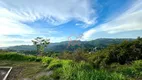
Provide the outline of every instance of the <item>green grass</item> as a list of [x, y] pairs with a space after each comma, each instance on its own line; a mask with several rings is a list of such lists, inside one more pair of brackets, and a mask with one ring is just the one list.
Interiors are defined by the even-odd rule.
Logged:
[[142, 60], [137, 60], [133, 62], [131, 63], [133, 64], [126, 65], [122, 65], [118, 67], [117, 68], [115, 71], [124, 75], [127, 77], [132, 78], [138, 79], [142, 79]]
[[53, 59], [54, 58], [48, 57], [44, 57], [43, 56], [42, 61], [43, 66], [47, 67]]
[[62, 67], [62, 62], [60, 60], [56, 59], [54, 59], [54, 61], [53, 59], [47, 68], [51, 70]]
[[67, 65], [73, 62], [70, 60], [64, 60], [56, 59], [52, 59], [52, 60], [47, 68], [48, 70], [52, 70], [55, 69], [60, 68], [64, 65]]
[[42, 59], [42, 63], [45, 64], [50, 64], [50, 62], [54, 59], [50, 57], [43, 57]]
[[98, 70], [92, 69], [90, 65], [86, 63], [82, 62], [82, 63], [70, 65], [67, 65], [63, 67], [63, 76], [61, 77], [62, 79], [60, 80], [64, 79], [62, 80], [125, 80], [125, 77], [120, 74], [114, 73], [110, 73], [104, 70]]
[[[99, 70], [93, 69], [93, 68], [90, 64], [83, 61], [79, 63], [74, 62], [67, 60], [68, 61], [64, 60], [54, 60], [50, 63], [53, 63], [48, 65], [50, 66], [47, 67], [51, 67], [52, 65], [52, 68], [54, 63], [54, 72], [50, 77], [54, 79], [61, 80], [126, 80], [126, 79], [122, 74], [114, 72], [108, 72], [105, 70]], [[63, 66], [58, 66], [59, 64]]]
[[[0, 66], [12, 66], [13, 68], [13, 69], [10, 76], [8, 80], [17, 80], [25, 78], [28, 78], [38, 80], [59, 80], [128, 80], [132, 79], [137, 80], [141, 80], [142, 78], [142, 60], [138, 60], [134, 61], [130, 64], [121, 65], [118, 63], [114, 63], [110, 65], [106, 68], [101, 69], [103, 70], [97, 69], [95, 69], [91, 64], [84, 61], [78, 62], [77, 62], [70, 60], [65, 60], [56, 58], [46, 57], [38, 57], [30, 55], [25, 55], [14, 53], [3, 53], [5, 54], [0, 54]], [[35, 77], [41, 72], [43, 71], [47, 71], [45, 72], [52, 71], [54, 73], [48, 76], [44, 75], [39, 77]]]
[[27, 55], [29, 56], [23, 54], [19, 54], [15, 52], [11, 52], [7, 53], [3, 53], [3, 55], [1, 52], [0, 56], [0, 60], [6, 60], [19, 61], [37, 61], [38, 62], [42, 60], [40, 59], [42, 58], [31, 55]]

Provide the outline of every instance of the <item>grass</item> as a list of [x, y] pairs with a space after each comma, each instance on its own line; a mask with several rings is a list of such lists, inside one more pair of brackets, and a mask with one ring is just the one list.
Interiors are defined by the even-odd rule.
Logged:
[[123, 75], [116, 73], [110, 73], [104, 70], [98, 70], [94, 69], [88, 64], [84, 62], [80, 62], [82, 63], [76, 63], [71, 65], [67, 65], [63, 66], [63, 74], [61, 78], [61, 80], [125, 80], [125, 77]]
[[[13, 68], [11, 74], [8, 79], [9, 80], [18, 80], [27, 79], [44, 80], [128, 80], [132, 79], [137, 80], [141, 80], [142, 78], [142, 60], [138, 60], [134, 61], [130, 64], [121, 65], [117, 63], [115, 64], [110, 65], [110, 67], [106, 68], [101, 69], [103, 70], [97, 69], [95, 69], [92, 65], [88, 63], [83, 61], [79, 62], [77, 62], [70, 60], [65, 60], [56, 58], [46, 57], [38, 57], [29, 55], [25, 55], [14, 53], [3, 53], [5, 54], [0, 54], [0, 66], [12, 66]], [[53, 71], [53, 74], [52, 74], [48, 76], [44, 75], [39, 77], [35, 77], [41, 72], [43, 71]]]
[[1, 52], [0, 56], [0, 60], [6, 60], [19, 61], [35, 61], [40, 62], [42, 60], [40, 59], [42, 58], [31, 55], [27, 55], [29, 56], [23, 54], [19, 54], [15, 52], [8, 52], [10, 53], [6, 53], [2, 54]]
[[48, 67], [47, 68], [48, 70], [52, 70], [55, 69], [60, 68], [65, 65], [67, 65], [73, 62], [70, 60], [63, 60], [57, 59], [53, 59], [50, 63]]
[[54, 59], [53, 58], [49, 57], [43, 57], [42, 60], [43, 65], [44, 64], [48, 64], [49, 66], [50, 62]]
[[49, 77], [44, 75], [45, 76], [42, 76], [36, 79], [37, 80], [50, 80], [50, 78]]
[[108, 72], [105, 70], [99, 70], [93, 69], [93, 68], [90, 64], [83, 61], [79, 63], [74, 62], [69, 60], [60, 60], [56, 59], [52, 61], [51, 62], [48, 67], [49, 68], [50, 66], [50, 69], [53, 69], [54, 73], [49, 77], [52, 78], [56, 80], [126, 80], [125, 76], [122, 75], [122, 74], [114, 72]]
[[142, 79], [142, 60], [137, 60], [128, 65], [124, 65], [120, 67], [121, 66], [117, 67], [117, 69], [115, 71], [124, 75], [129, 78], [140, 79]]

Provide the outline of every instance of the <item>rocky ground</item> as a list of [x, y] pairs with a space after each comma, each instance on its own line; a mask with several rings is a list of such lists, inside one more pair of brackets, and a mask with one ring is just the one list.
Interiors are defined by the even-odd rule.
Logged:
[[3, 79], [7, 73], [9, 69], [10, 68], [0, 68], [0, 80], [4, 80]]

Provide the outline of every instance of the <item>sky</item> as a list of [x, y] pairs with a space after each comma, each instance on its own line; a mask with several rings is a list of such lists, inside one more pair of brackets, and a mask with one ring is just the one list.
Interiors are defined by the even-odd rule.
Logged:
[[33, 43], [30, 41], [37, 37], [42, 37], [50, 39], [50, 42], [57, 42], [66, 41], [70, 39], [74, 40], [81, 36], [80, 40], [93, 40], [99, 38], [137, 38], [138, 36], [142, 37], [142, 0], [0, 0], [0, 47], [3, 47], [19, 45], [29, 45]]

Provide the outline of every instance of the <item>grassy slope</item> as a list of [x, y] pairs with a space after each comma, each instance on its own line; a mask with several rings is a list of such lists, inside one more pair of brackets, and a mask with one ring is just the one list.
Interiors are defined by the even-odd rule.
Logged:
[[[44, 57], [39, 57], [28, 55], [30, 56], [14, 53], [3, 53], [5, 54], [0, 54], [0, 66], [12, 66], [13, 68], [11, 73], [9, 77], [8, 76], [8, 80], [21, 80], [27, 78], [25, 79], [30, 79], [34, 80], [39, 73], [43, 72], [54, 71], [52, 72], [54, 73], [49, 76], [41, 76], [35, 80], [126, 80], [141, 80], [142, 78], [142, 67], [141, 69], [142, 64], [142, 60], [136, 61], [133, 63], [129, 65], [125, 64], [127, 65], [114, 64], [110, 65], [109, 69], [100, 70], [98, 69], [94, 69], [89, 63], [82, 61], [78, 63], [71, 60], [65, 60], [56, 58]], [[111, 69], [113, 70], [110, 70]]]
[[[54, 58], [46, 57], [42, 57], [42, 62], [34, 62], [36, 61], [35, 57], [27, 56], [14, 53], [7, 53], [3, 54], [0, 54], [0, 66], [12, 66], [13, 68], [11, 73], [8, 78], [8, 80], [14, 80], [31, 79], [35, 79], [38, 74], [47, 70], [46, 72], [50, 71], [54, 71], [52, 72], [54, 73], [49, 76], [45, 76], [45, 75], [38, 78], [35, 80], [54, 80], [52, 79], [61, 80], [89, 80], [91, 76], [91, 78], [92, 80], [96, 79], [97, 80], [99, 79], [104, 80], [111, 80], [109, 79], [118, 80], [124, 80], [125, 78], [120, 74], [107, 72], [103, 70], [97, 70], [93, 69], [91, 65], [87, 63], [84, 62], [78, 63], [75, 62], [70, 60], [62, 60]], [[20, 57], [18, 61], [16, 58], [18, 57]], [[6, 59], [8, 58], [9, 60]]]

